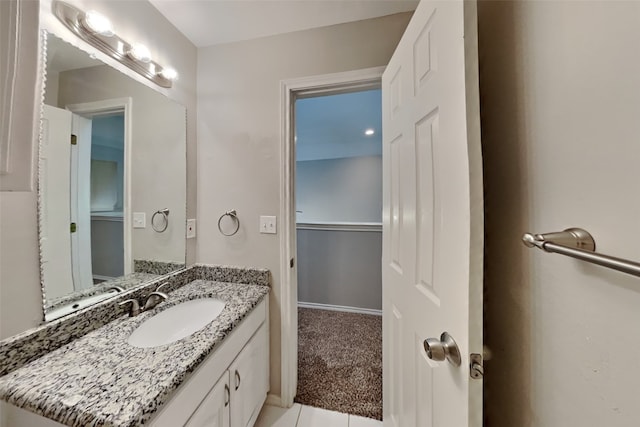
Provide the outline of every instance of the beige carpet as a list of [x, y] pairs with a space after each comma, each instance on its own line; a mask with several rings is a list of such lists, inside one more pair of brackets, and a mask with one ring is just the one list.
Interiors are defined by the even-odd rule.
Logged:
[[298, 385], [296, 402], [307, 405], [382, 420], [382, 317], [378, 316], [303, 308], [299, 308], [298, 313], [299, 328], [298, 347]]

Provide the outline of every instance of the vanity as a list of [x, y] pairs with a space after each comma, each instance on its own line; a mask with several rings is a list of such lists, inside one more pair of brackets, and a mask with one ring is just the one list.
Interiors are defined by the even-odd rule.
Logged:
[[[37, 427], [70, 426], [132, 426], [149, 425], [157, 427], [204, 426], [248, 427], [254, 424], [266, 398], [269, 387], [269, 366], [268, 287], [263, 279], [249, 283], [234, 283], [212, 280], [212, 276], [224, 280], [213, 268], [195, 266], [174, 275], [169, 281], [169, 298], [153, 309], [132, 317], [121, 311], [120, 316], [103, 326], [0, 377], [0, 398], [23, 409], [14, 413], [9, 425]], [[226, 304], [215, 319], [191, 335], [167, 344], [142, 348], [129, 344], [133, 331], [154, 316], [182, 303], [211, 297]], [[105, 302], [116, 308], [115, 302]], [[157, 282], [148, 287], [152, 291]]]

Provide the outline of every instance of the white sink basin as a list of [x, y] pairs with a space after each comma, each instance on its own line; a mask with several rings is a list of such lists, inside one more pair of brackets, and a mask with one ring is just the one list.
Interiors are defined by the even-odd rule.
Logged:
[[140, 348], [149, 348], [168, 344], [190, 335], [201, 329], [219, 316], [225, 306], [225, 302], [212, 298], [201, 298], [184, 302], [167, 309], [146, 320], [132, 332], [127, 341], [131, 345]]

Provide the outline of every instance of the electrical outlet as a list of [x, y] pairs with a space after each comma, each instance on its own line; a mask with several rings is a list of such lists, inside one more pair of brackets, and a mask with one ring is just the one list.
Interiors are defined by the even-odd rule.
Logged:
[[260, 233], [267, 234], [276, 234], [276, 216], [260, 216]]
[[146, 228], [146, 216], [145, 212], [134, 212], [133, 215], [133, 228]]
[[188, 219], [187, 221], [186, 234], [186, 238], [188, 239], [197, 237], [196, 236], [196, 219]]

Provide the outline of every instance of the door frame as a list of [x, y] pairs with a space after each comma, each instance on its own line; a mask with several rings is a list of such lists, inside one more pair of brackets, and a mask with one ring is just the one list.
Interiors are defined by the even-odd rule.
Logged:
[[123, 209], [123, 219], [124, 271], [124, 275], [131, 274], [133, 270], [132, 237], [132, 220], [131, 215], [132, 201], [131, 197], [132, 183], [132, 172], [131, 168], [132, 158], [132, 134], [133, 112], [133, 99], [130, 97], [124, 97], [84, 103], [71, 104], [64, 106], [67, 110], [84, 117], [91, 118], [117, 112], [123, 112], [124, 116], [124, 160], [123, 175], [124, 186]]
[[[295, 185], [295, 174], [296, 158], [294, 137], [295, 133], [295, 100], [300, 98], [357, 91], [380, 87], [384, 66], [291, 79], [281, 80], [281, 129], [280, 148], [281, 158], [280, 187], [280, 215], [281, 219], [280, 250], [280, 331], [281, 383], [280, 396], [269, 395], [268, 403], [284, 407], [292, 407], [297, 389], [297, 365], [298, 335], [297, 302], [296, 231]], [[289, 264], [293, 258], [294, 266]]]

